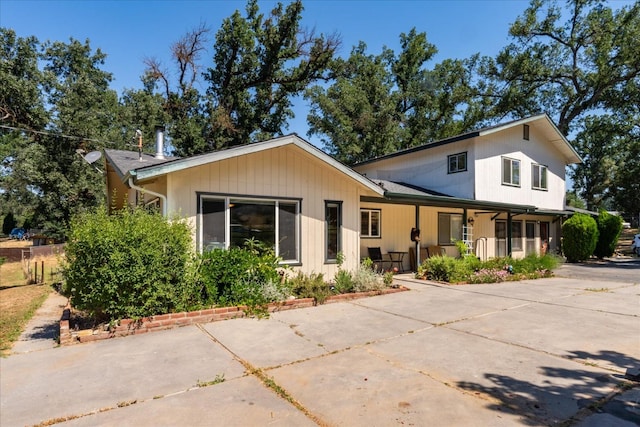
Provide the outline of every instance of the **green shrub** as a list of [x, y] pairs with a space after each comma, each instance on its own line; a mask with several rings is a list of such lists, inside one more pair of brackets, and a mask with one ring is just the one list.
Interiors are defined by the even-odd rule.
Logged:
[[353, 292], [353, 278], [351, 273], [345, 270], [339, 269], [336, 274], [334, 279], [334, 283], [335, 291], [340, 294], [345, 293]]
[[598, 239], [598, 227], [596, 222], [591, 216], [577, 213], [563, 223], [562, 227], [563, 241], [562, 245], [564, 254], [569, 262], [577, 262], [588, 259], [594, 252]]
[[302, 298], [313, 298], [316, 304], [323, 304], [327, 297], [331, 295], [331, 290], [328, 284], [324, 282], [324, 277], [322, 273], [311, 273], [309, 276], [299, 271], [298, 274], [292, 278], [289, 279], [289, 286], [295, 296]]
[[204, 253], [200, 256], [199, 279], [202, 284], [203, 294], [203, 302], [207, 304], [228, 305], [245, 305], [262, 304], [262, 300], [255, 296], [264, 293], [267, 300], [265, 289], [277, 287], [277, 295], [286, 294], [286, 289], [280, 287], [281, 282], [279, 258], [275, 256], [273, 250], [264, 247], [256, 241], [252, 240], [247, 242], [246, 248], [215, 249]]
[[188, 225], [182, 220], [169, 220], [156, 213], [141, 208], [125, 209], [109, 215], [104, 207], [76, 217], [71, 221], [68, 241], [65, 251], [66, 261], [63, 267], [64, 291], [70, 295], [73, 306], [88, 312], [99, 319], [133, 318], [165, 313], [184, 309], [182, 304], [190, 299], [185, 297], [184, 292], [193, 290], [184, 284], [189, 272], [192, 250], [192, 242]]
[[458, 259], [445, 255], [427, 258], [419, 267], [416, 276], [420, 278], [424, 278], [429, 280], [449, 282], [453, 283], [465, 281], [473, 271], [473, 267], [476, 258], [466, 257], [462, 259]]
[[609, 257], [614, 254], [617, 243], [622, 230], [622, 217], [610, 214], [602, 209], [596, 219], [599, 234], [595, 249], [593, 253], [597, 258], [601, 259], [605, 257]]
[[357, 270], [353, 274], [353, 292], [364, 292], [381, 290], [385, 288], [381, 275], [376, 273], [373, 268], [373, 262], [368, 258], [362, 261], [362, 262]]
[[509, 257], [496, 258], [481, 262], [475, 257], [467, 256], [461, 259], [444, 256], [438, 256], [426, 259], [419, 267], [415, 277], [425, 279], [455, 283], [465, 282], [470, 283], [491, 283], [530, 278], [549, 277], [557, 266], [559, 262], [557, 258], [551, 255], [540, 256], [532, 255], [522, 259], [513, 259]]

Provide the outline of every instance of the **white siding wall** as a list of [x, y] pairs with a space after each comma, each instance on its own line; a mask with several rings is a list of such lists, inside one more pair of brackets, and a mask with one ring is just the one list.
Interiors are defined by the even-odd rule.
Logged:
[[[522, 135], [522, 126], [512, 128], [477, 138], [475, 163], [476, 177], [475, 196], [477, 200], [493, 201], [535, 206], [539, 208], [564, 210], [565, 182], [565, 165], [560, 154], [548, 144], [541, 140], [533, 125], [530, 130], [530, 140], [523, 140]], [[509, 157], [520, 161], [520, 187], [515, 187], [502, 184], [502, 157]], [[532, 189], [532, 164], [544, 165], [548, 167], [547, 177], [548, 191]]]
[[[375, 163], [355, 167], [354, 169], [372, 179], [380, 179], [408, 183], [456, 197], [467, 198], [474, 198], [474, 185], [473, 180], [474, 172], [474, 148], [471, 139], [458, 142], [380, 161]], [[467, 159], [468, 171], [448, 174], [448, 155], [467, 152]]]
[[243, 196], [260, 196], [278, 198], [301, 198], [301, 256], [302, 266], [294, 268], [306, 272], [324, 273], [327, 280], [332, 279], [337, 269], [336, 264], [325, 264], [325, 200], [342, 201], [342, 250], [346, 258], [344, 268], [353, 269], [357, 267], [360, 255], [359, 228], [359, 201], [361, 192], [366, 190], [359, 184], [307, 153], [293, 146], [284, 146], [205, 165], [173, 173], [167, 179], [169, 213], [178, 212], [190, 222], [195, 232], [197, 228], [197, 192], [204, 192]]

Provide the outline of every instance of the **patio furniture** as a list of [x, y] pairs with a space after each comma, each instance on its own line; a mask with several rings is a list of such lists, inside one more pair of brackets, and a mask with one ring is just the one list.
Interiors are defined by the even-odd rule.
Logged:
[[[391, 263], [391, 259], [387, 257], [383, 256], [382, 252], [380, 247], [368, 247], [369, 258], [373, 261], [374, 265], [379, 266], [380, 271], [384, 271], [384, 263]], [[378, 270], [378, 269], [374, 267], [375, 270]]]
[[407, 253], [408, 252], [400, 251], [390, 251], [388, 252], [390, 259], [391, 267], [392, 269], [395, 265], [396, 266], [399, 272], [405, 272], [403, 263], [404, 257]]

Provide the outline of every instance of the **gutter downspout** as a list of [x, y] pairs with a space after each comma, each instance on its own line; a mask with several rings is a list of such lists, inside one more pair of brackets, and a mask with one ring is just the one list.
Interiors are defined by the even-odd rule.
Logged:
[[128, 180], [129, 187], [135, 190], [145, 193], [151, 194], [151, 195], [159, 197], [162, 201], [162, 213], [163, 217], [167, 217], [167, 208], [166, 204], [167, 202], [167, 198], [165, 195], [151, 191], [135, 185], [131, 176]]

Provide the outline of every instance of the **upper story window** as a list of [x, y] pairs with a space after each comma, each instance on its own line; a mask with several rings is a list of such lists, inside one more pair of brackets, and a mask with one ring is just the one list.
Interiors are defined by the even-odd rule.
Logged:
[[548, 190], [547, 183], [547, 167], [542, 165], [536, 164], [532, 164], [532, 188], [540, 190]]
[[467, 170], [467, 152], [462, 152], [464, 153], [459, 153], [448, 156], [448, 173], [453, 173], [462, 172]]
[[502, 184], [506, 185], [515, 186], [520, 186], [520, 160], [503, 157], [502, 160]]
[[523, 127], [523, 139], [528, 141], [529, 139], [530, 141], [530, 129], [528, 124], [524, 124]]
[[377, 238], [381, 237], [380, 222], [381, 211], [378, 209], [360, 209], [361, 217], [361, 237], [370, 238]]

